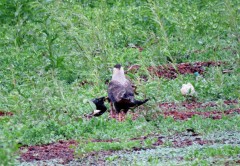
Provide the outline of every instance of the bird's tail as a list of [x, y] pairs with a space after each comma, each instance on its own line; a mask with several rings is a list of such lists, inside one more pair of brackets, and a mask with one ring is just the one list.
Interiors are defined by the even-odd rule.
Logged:
[[136, 107], [141, 105], [147, 102], [149, 99], [146, 99], [142, 101], [138, 100], [135, 100], [134, 103]]

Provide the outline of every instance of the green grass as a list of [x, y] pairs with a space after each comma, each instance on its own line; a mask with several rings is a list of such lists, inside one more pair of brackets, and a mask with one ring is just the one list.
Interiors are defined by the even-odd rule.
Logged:
[[[181, 102], [186, 99], [180, 94], [180, 89], [183, 83], [192, 82], [197, 92], [197, 99], [202, 102], [216, 101], [221, 104], [223, 100], [240, 99], [239, 54], [240, 21], [239, 4], [238, 0], [212, 1], [191, 1], [181, 2], [174, 0], [160, 2], [139, 0], [121, 1], [60, 1], [2, 0], [0, 4], [0, 63], [0, 111], [11, 112], [15, 115], [8, 117], [0, 117], [0, 165], [14, 165], [14, 158], [19, 157], [18, 146], [23, 145], [31, 145], [48, 143], [63, 139], [80, 139], [85, 141], [91, 139], [118, 139], [125, 140], [153, 133], [161, 133], [167, 135], [183, 132], [188, 128], [193, 128], [198, 132], [206, 136], [215, 132], [234, 131], [240, 131], [239, 116], [225, 116], [222, 120], [203, 119], [197, 116], [187, 121], [175, 121], [171, 118], [160, 117], [149, 122], [145, 121], [150, 114], [162, 111], [156, 106], [156, 102]], [[105, 80], [110, 79], [113, 65], [120, 62], [124, 67], [134, 64], [141, 64], [140, 72], [128, 75], [138, 87], [139, 99], [150, 98], [140, 118], [135, 121], [128, 120], [122, 123], [107, 119], [108, 114], [89, 120], [84, 120], [83, 115], [92, 111], [89, 100], [96, 97], [107, 95]], [[205, 81], [196, 81], [195, 75], [181, 75], [173, 80], [152, 76], [147, 71], [147, 67], [167, 64], [170, 58], [173, 64], [184, 62], [209, 61], [223, 61], [227, 63], [219, 67], [206, 68]], [[84, 154], [96, 148], [101, 150], [115, 148], [126, 149], [132, 146], [132, 142], [121, 145], [95, 144], [85, 146]], [[127, 47], [130, 43], [144, 48], [141, 53], [136, 49]], [[143, 75], [148, 76], [148, 81], [144, 82], [139, 78]], [[221, 74], [224, 69], [233, 70], [228, 74]], [[220, 110], [228, 109], [223, 106]], [[234, 107], [239, 109], [239, 104]], [[88, 84], [82, 85], [83, 81]], [[208, 111], [203, 109], [198, 111]]]
[[228, 145], [218, 148], [207, 147], [200, 150], [196, 150], [192, 152], [192, 153], [187, 156], [186, 157], [187, 160], [195, 159], [197, 160], [206, 158], [211, 157], [224, 157], [226, 156], [237, 157], [237, 156], [240, 152], [240, 148], [237, 146], [233, 146]]
[[164, 147], [153, 149], [147, 151], [143, 151], [143, 150], [131, 153], [127, 152], [120, 153], [116, 153], [106, 158], [108, 165], [200, 165], [223, 165], [227, 163], [227, 162], [231, 165], [236, 165], [236, 162], [238, 159], [237, 155], [239, 154], [239, 147], [235, 146], [225, 145], [206, 145], [208, 146], [192, 145], [194, 146], [183, 148], [168, 148]]
[[106, 142], [91, 142], [87, 143], [85, 142], [79, 144], [75, 155], [77, 156], [81, 156], [90, 152], [97, 152], [103, 150], [107, 151], [108, 150], [116, 150], [114, 151], [121, 150], [130, 149], [134, 147], [140, 147], [140, 141], [129, 141], [125, 142], [123, 141], [121, 142], [114, 142], [110, 143]]

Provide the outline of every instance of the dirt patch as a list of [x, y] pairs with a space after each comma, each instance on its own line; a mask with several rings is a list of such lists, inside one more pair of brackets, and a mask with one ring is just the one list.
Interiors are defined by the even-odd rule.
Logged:
[[163, 113], [164, 117], [166, 117], [170, 116], [174, 118], [176, 120], [186, 120], [193, 117], [195, 115], [203, 116], [204, 118], [221, 119], [223, 115], [228, 115], [236, 113], [236, 114], [240, 114], [240, 108], [236, 109], [231, 109], [224, 111], [212, 111], [202, 112], [190, 111], [192, 112], [186, 111], [171, 111], [165, 112]]
[[212, 140], [205, 140], [200, 136], [196, 133], [193, 132], [186, 135], [182, 134], [171, 136], [166, 137], [162, 136], [158, 137], [158, 139], [153, 145], [153, 146], [168, 145], [169, 145], [176, 148], [180, 148], [193, 145], [194, 144], [204, 145], [205, 144], [212, 144], [215, 142]]
[[[107, 165], [106, 161], [106, 157], [114, 155], [118, 158], [119, 157], [118, 155], [122, 153], [127, 153], [138, 152], [148, 150], [155, 149], [159, 146], [169, 146], [175, 148], [190, 146], [194, 144], [204, 145], [207, 144], [213, 144], [214, 142], [210, 140], [204, 140], [202, 137], [195, 133], [190, 133], [188, 132], [183, 134], [183, 133], [171, 136], [151, 135], [135, 138], [130, 139], [133, 140], [139, 140], [143, 144], [146, 139], [153, 138], [158, 139], [152, 145], [145, 147], [144, 146], [140, 147], [134, 147], [131, 149], [127, 150], [115, 151], [113, 150], [93, 152], [87, 154], [83, 157], [76, 160], [78, 164], [83, 165]], [[102, 140], [103, 143], [106, 140]]]
[[[209, 102], [205, 103], [193, 101], [191, 102], [185, 102], [187, 101], [183, 102], [179, 104], [173, 102], [167, 103], [168, 102], [164, 103], [160, 103], [159, 106], [161, 109], [166, 110], [175, 110], [179, 108], [179, 107], [183, 107], [190, 110], [200, 108], [213, 107], [217, 107], [217, 103], [215, 102]], [[238, 101], [236, 100], [226, 100], [222, 103], [225, 105], [233, 105], [238, 104]]]
[[[158, 114], [153, 116], [165, 115], [163, 116], [166, 117], [170, 116], [174, 118], [176, 120], [186, 120], [194, 116], [195, 115], [203, 116], [204, 118], [221, 119], [223, 115], [227, 115], [237, 113], [235, 114], [240, 114], [240, 108], [234, 109], [230, 109], [223, 111], [216, 111], [218, 110], [212, 111], [201, 112], [194, 110], [198, 108], [216, 107], [219, 105], [215, 102], [209, 102], [205, 103], [199, 102], [188, 102], [176, 103], [172, 102], [168, 103], [167, 102], [165, 103], [161, 103], [160, 102], [159, 107], [163, 112], [159, 113], [156, 113]], [[238, 101], [236, 100], [226, 100], [222, 102], [224, 103], [223, 104], [227, 106], [228, 105], [234, 105], [238, 104]], [[182, 111], [185, 110], [187, 111]]]
[[[224, 138], [220, 138], [216, 140], [205, 139], [200, 135], [193, 130], [195, 129], [186, 129], [186, 131], [182, 133], [178, 133], [170, 136], [165, 136], [157, 134], [152, 134], [140, 137], [133, 138], [128, 141], [139, 140], [143, 146], [139, 147], [134, 147], [128, 150], [120, 150], [124, 152], [123, 153], [153, 149], [159, 146], [164, 146], [176, 148], [180, 148], [190, 146], [195, 144], [200, 145], [211, 145], [215, 143], [228, 144], [237, 144], [236, 140], [229, 140]], [[58, 141], [60, 142], [44, 145], [33, 146], [25, 147], [21, 147], [21, 151], [28, 150], [21, 155], [21, 161], [28, 161], [26, 162], [36, 161], [58, 159], [58, 164], [60, 160], [62, 164], [67, 164], [72, 161], [77, 159], [74, 159], [74, 150], [68, 147], [72, 145], [77, 147], [77, 142], [73, 140], [68, 141]], [[101, 150], [103, 151], [90, 152], [78, 159], [78, 164], [83, 163], [87, 163], [91, 162], [92, 163], [91, 159], [96, 160], [95, 163], [102, 164], [104, 165], [106, 161], [104, 157], [113, 155], [119, 152], [118, 150]], [[143, 142], [147, 139], [157, 139], [149, 146], [145, 147]], [[92, 142], [108, 142], [110, 143], [115, 142], [119, 142], [119, 140], [102, 140], [98, 139], [96, 140], [92, 140]]]
[[[135, 147], [131, 149], [127, 150], [115, 151], [109, 150], [111, 151], [104, 151], [92, 152], [88, 154], [86, 154], [83, 158], [79, 159], [77, 159], [78, 163], [80, 163], [83, 165], [107, 165], [107, 160], [106, 162], [107, 157], [112, 156], [116, 156], [111, 159], [118, 158], [119, 158], [119, 154], [123, 154], [136, 152], [138, 153], [142, 151], [157, 149], [158, 145], [159, 146], [174, 148], [181, 148], [190, 146], [195, 145], [211, 145], [216, 143], [227, 144], [232, 144], [228, 142], [228, 140], [220, 139], [217, 140], [205, 139], [200, 135], [199, 134], [194, 132], [194, 129], [187, 129], [186, 132], [175, 134], [170, 136], [154, 135], [149, 135], [136, 138], [132, 138], [131, 140], [139, 140], [143, 145], [145, 140], [151, 138], [156, 139], [156, 140], [152, 145], [145, 147], [144, 146], [140, 147]], [[233, 144], [237, 143], [233, 139], [232, 143]], [[101, 141], [105, 142], [104, 140]]]
[[[140, 137], [132, 138], [129, 140], [132, 141], [139, 140], [142, 145], [146, 139], [153, 138], [157, 138], [157, 141], [153, 143], [151, 147], [135, 147], [130, 150], [131, 151], [137, 151], [142, 150], [151, 149], [157, 146], [166, 145], [170, 145], [177, 148], [177, 147], [181, 147], [190, 146], [194, 144], [204, 145], [205, 144], [211, 144], [215, 142], [211, 140], [204, 140], [199, 134], [194, 132], [194, 129], [187, 129], [186, 132], [178, 134], [171, 136], [154, 135], [152, 134]], [[109, 143], [115, 142], [119, 142], [119, 140], [97, 140], [97, 142], [111, 142]], [[92, 155], [100, 152], [92, 152], [94, 153], [90, 153], [90, 155]], [[92, 140], [92, 142], [96, 142], [96, 140]], [[110, 151], [113, 152], [115, 151]]]
[[171, 64], [163, 65], [155, 67], [149, 67], [148, 70], [152, 75], [155, 75], [159, 77], [162, 77], [170, 79], [175, 79], [180, 74], [192, 74], [196, 72], [197, 72], [200, 74], [204, 74], [205, 70], [205, 67], [215, 66], [219, 66], [224, 63], [222, 62], [216, 62], [211, 61], [207, 62], [202, 62], [188, 63], [184, 63], [176, 64], [175, 66]]
[[[209, 108], [214, 108], [219, 106], [220, 105], [213, 101], [204, 103], [195, 101], [189, 102], [185, 101], [181, 103], [167, 102], [161, 103], [160, 102], [159, 107], [163, 112], [148, 113], [153, 119], [156, 119], [159, 115], [163, 115], [165, 117], [171, 116], [172, 117], [176, 120], [186, 120], [191, 117], [195, 115], [199, 115], [205, 117], [203, 118], [221, 119], [223, 115], [236, 114], [234, 113], [239, 114], [239, 108], [237, 109], [231, 109], [224, 111], [214, 111], [200, 112], [195, 109], [202, 108], [204, 109]], [[140, 116], [144, 111], [144, 106], [140, 106], [136, 112], [129, 111], [128, 114], [131, 115], [131, 119], [134, 120], [138, 119]], [[223, 101], [223, 106], [227, 106], [234, 105], [238, 104], [238, 100], [227, 100]]]
[[45, 145], [40, 145], [25, 147], [21, 147], [21, 151], [26, 151], [21, 154], [21, 160], [24, 161], [30, 162], [33, 161], [45, 160], [56, 159], [60, 159], [62, 160], [62, 164], [67, 163], [72, 160], [74, 159], [74, 149], [71, 149], [70, 146], [76, 146], [77, 144], [77, 142], [73, 140], [68, 140], [70, 141], [58, 141], [58, 142]]
[[6, 112], [0, 111], [0, 117], [3, 116], [12, 116], [13, 114], [14, 113], [8, 112]]

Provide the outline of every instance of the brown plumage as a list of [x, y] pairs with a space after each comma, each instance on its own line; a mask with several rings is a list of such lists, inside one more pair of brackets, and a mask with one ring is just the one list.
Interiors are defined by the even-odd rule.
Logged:
[[134, 87], [132, 83], [127, 79], [126, 79], [123, 68], [122, 69], [121, 65], [118, 64], [114, 66], [113, 72], [112, 79], [109, 84], [108, 89], [108, 97], [110, 101], [111, 105], [111, 108], [110, 113], [113, 118], [116, 118], [115, 115], [118, 114], [118, 120], [120, 121], [124, 120], [122, 118], [122, 116], [126, 116], [125, 115], [130, 108], [136, 107], [143, 104], [148, 101], [148, 99], [141, 101], [135, 100], [134, 95]]

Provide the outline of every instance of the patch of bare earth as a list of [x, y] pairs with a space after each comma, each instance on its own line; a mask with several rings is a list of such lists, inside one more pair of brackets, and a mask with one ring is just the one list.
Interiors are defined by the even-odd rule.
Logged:
[[[215, 102], [209, 102], [205, 103], [193, 101], [191, 102], [186, 102], [186, 101], [181, 103], [167, 102], [161, 103], [160, 102], [159, 107], [162, 111], [163, 112], [156, 112], [151, 114], [152, 119], [156, 118], [161, 115], [165, 117], [172, 117], [176, 120], [186, 120], [193, 117], [194, 115], [198, 115], [203, 117], [204, 118], [221, 119], [223, 115], [231, 115], [240, 114], [240, 108], [229, 109], [224, 111], [221, 111], [217, 110], [201, 112], [196, 110], [196, 109], [200, 108], [205, 109], [210, 108], [214, 108], [220, 106]], [[223, 106], [227, 106], [234, 105], [238, 104], [238, 100], [227, 100], [223, 101]], [[130, 112], [128, 113], [132, 116], [132, 120], [135, 120], [140, 116], [141, 112], [141, 106], [138, 111], [134, 112]]]
[[[226, 139], [224, 138], [216, 140], [214, 139], [205, 139], [200, 135], [197, 133], [192, 129], [188, 129], [184, 132], [169, 136], [157, 135], [153, 135], [153, 134], [136, 138], [129, 139], [131, 140], [129, 141], [135, 140], [139, 140], [143, 146], [141, 147], [135, 147], [129, 150], [113, 151], [114, 150], [93, 152], [87, 154], [83, 157], [82, 158], [77, 160], [78, 162], [82, 164], [92, 165], [107, 165], [106, 157], [114, 155], [118, 156], [121, 153], [125, 154], [126, 153], [138, 152], [146, 150], [155, 149], [160, 146], [165, 146], [175, 148], [182, 148], [194, 145], [212, 145], [216, 143], [227, 144], [239, 144], [240, 142], [233, 139], [233, 140]], [[147, 139], [152, 139], [156, 139], [156, 140], [152, 145], [145, 147], [144, 146], [144, 141]], [[102, 142], [107, 142], [103, 139]], [[231, 132], [227, 134], [231, 135]], [[98, 142], [101, 142], [101, 140], [98, 140]]]
[[[194, 116], [194, 115], [198, 115], [204, 117], [204, 118], [221, 119], [223, 115], [238, 114], [240, 114], [240, 108], [230, 109], [223, 111], [213, 110], [215, 111], [207, 111], [203, 112], [195, 111], [194, 110], [198, 108], [217, 107], [217, 104], [214, 102], [205, 103], [197, 102], [184, 102], [180, 104], [172, 103], [163, 103], [159, 104], [159, 107], [164, 111], [161, 113], [165, 117], [171, 116], [172, 117], [176, 120], [186, 120]], [[224, 100], [224, 105], [231, 105], [238, 104], [237, 100], [226, 100], [225, 102]], [[178, 108], [183, 107], [188, 110], [184, 111], [183, 111]]]
[[[161, 109], [166, 110], [176, 110], [180, 107], [183, 107], [187, 109], [191, 110], [199, 108], [216, 107], [219, 105], [215, 102], [209, 102], [205, 103], [192, 101], [193, 102], [185, 102], [187, 101], [183, 102], [179, 104], [172, 102], [166, 103], [168, 102], [162, 103], [160, 103], [159, 106]], [[223, 101], [223, 104], [226, 105], [231, 105], [238, 104], [238, 101], [236, 100], [227, 100]]]
[[3, 116], [12, 116], [13, 114], [14, 113], [8, 112], [6, 112], [0, 111], [0, 117]]
[[[140, 150], [154, 149], [159, 146], [170, 146], [174, 148], [181, 148], [189, 146], [196, 144], [197, 145], [206, 145], [206, 144], [210, 145], [221, 142], [223, 144], [233, 144], [240, 143], [235, 141], [229, 142], [230, 141], [225, 139], [217, 140], [211, 140], [205, 139], [200, 135], [193, 130], [195, 129], [188, 129], [184, 132], [169, 136], [154, 134], [149, 135], [130, 139], [129, 141], [139, 140], [143, 147], [135, 147], [129, 150], [122, 150], [125, 152], [142, 151]], [[28, 162], [45, 160], [58, 159], [61, 161], [61, 164], [67, 164], [74, 160], [74, 150], [70, 148], [71, 145], [76, 146], [78, 145], [76, 141], [72, 140], [70, 141], [58, 141], [60, 142], [44, 145], [39, 145], [35, 146], [23, 147], [21, 149], [23, 152], [21, 156], [21, 161], [25, 161]], [[113, 155], [119, 150], [101, 150], [103, 151], [91, 152], [87, 153], [80, 159], [78, 159], [77, 163], [89, 163], [93, 159], [96, 165], [100, 165], [105, 164], [105, 157], [108, 156]], [[116, 139], [107, 140], [95, 139], [91, 142], [107, 142], [111, 143], [120, 141]], [[156, 141], [152, 143], [153, 144], [144, 148], [144, 141], [148, 139], [155, 139]]]
[[215, 66], [219, 66], [224, 63], [222, 62], [216, 62], [211, 61], [207, 62], [203, 62], [187, 63], [182, 63], [174, 65], [171, 64], [163, 65], [155, 67], [149, 67], [148, 70], [152, 75], [155, 75], [159, 77], [162, 77], [170, 79], [175, 79], [180, 74], [192, 74], [196, 72], [197, 72], [200, 74], [204, 74], [205, 70], [206, 67]]
[[77, 142], [73, 140], [69, 140], [67, 141], [57, 141], [59, 142], [43, 145], [38, 145], [25, 147], [21, 147], [22, 154], [21, 155], [21, 161], [25, 161], [27, 162], [43, 160], [57, 159], [61, 159], [62, 163], [63, 164], [67, 163], [72, 160], [74, 159], [74, 149], [69, 148], [72, 146], [76, 146], [77, 144]]

